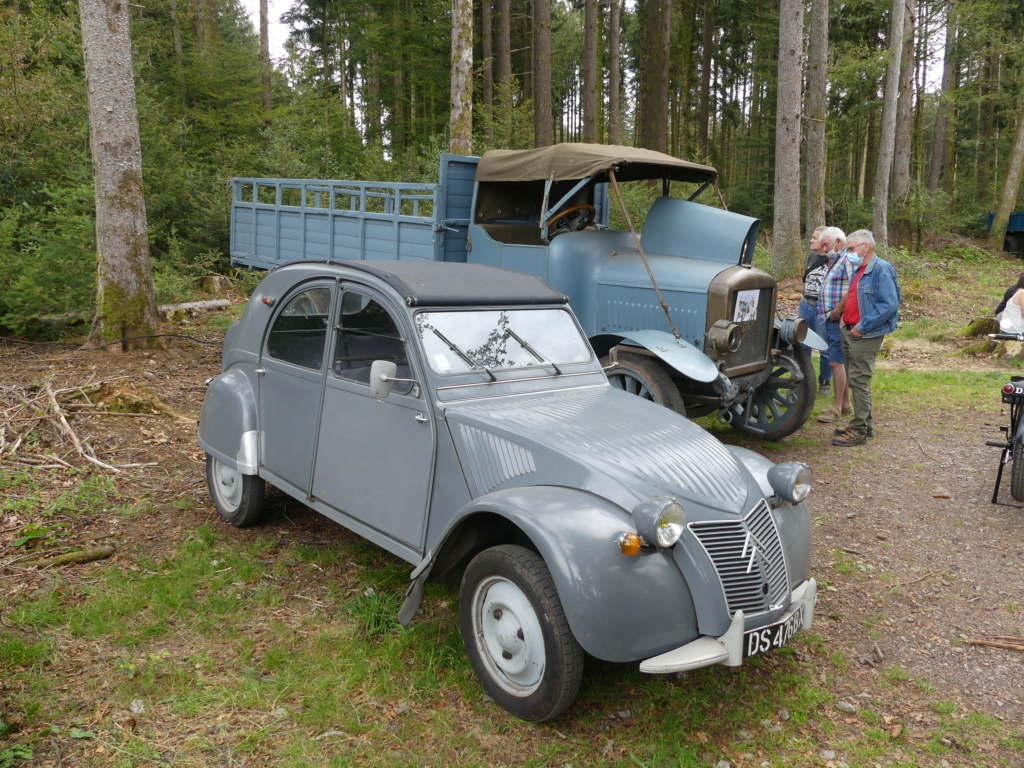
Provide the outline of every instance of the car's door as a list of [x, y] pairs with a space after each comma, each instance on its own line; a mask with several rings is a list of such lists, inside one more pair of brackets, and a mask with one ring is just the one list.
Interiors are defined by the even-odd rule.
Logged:
[[262, 466], [269, 479], [277, 485], [285, 483], [306, 494], [309, 490], [323, 388], [329, 321], [334, 285], [325, 281], [306, 285], [285, 299], [264, 340], [260, 362], [259, 393], [260, 453]]
[[324, 503], [414, 550], [422, 551], [435, 448], [435, 430], [430, 411], [419, 387], [410, 382], [397, 382], [388, 398], [379, 401], [371, 395], [369, 380], [373, 360], [393, 360], [397, 365], [397, 378], [417, 379], [399, 324], [385, 305], [385, 300], [366, 288], [344, 284], [338, 303], [331, 355], [331, 372], [327, 375], [311, 495]]

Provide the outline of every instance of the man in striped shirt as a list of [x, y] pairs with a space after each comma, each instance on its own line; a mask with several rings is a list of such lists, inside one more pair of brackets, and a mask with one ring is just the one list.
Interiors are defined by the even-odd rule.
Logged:
[[817, 310], [824, 336], [829, 345], [828, 357], [832, 375], [833, 405], [818, 416], [818, 422], [833, 423], [845, 415], [852, 415], [853, 411], [848, 386], [845, 364], [841, 344], [840, 321], [850, 281], [850, 268], [844, 254], [846, 236], [839, 227], [825, 227], [820, 234], [821, 242], [828, 248], [829, 266], [819, 290]]

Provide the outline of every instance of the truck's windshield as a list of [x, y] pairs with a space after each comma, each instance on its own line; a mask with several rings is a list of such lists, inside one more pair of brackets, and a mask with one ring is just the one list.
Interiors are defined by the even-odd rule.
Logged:
[[421, 312], [416, 317], [417, 330], [429, 364], [437, 374], [463, 373], [469, 371], [490, 371], [535, 366], [549, 366], [558, 374], [560, 365], [587, 362], [592, 358], [591, 349], [568, 312], [560, 309], [505, 309], [499, 310], [441, 311]]

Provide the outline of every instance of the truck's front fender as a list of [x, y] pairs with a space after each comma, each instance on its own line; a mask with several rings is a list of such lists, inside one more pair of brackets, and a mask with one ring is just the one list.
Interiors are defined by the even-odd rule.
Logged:
[[530, 540], [549, 568], [572, 632], [585, 651], [600, 659], [618, 662], [634, 661], [654, 655], [697, 637], [697, 620], [688, 586], [668, 550], [645, 549], [642, 554], [627, 557], [619, 550], [618, 539], [623, 532], [635, 530], [629, 512], [604, 499], [581, 490], [551, 486], [536, 486], [498, 491], [479, 497], [459, 511], [452, 528], [478, 513], [498, 514], [520, 529]]
[[667, 332], [655, 330], [640, 330], [610, 334], [601, 334], [590, 339], [596, 349], [609, 348], [623, 340], [649, 350], [671, 369], [694, 381], [708, 383], [716, 380], [719, 373], [715, 363], [700, 350], [684, 340], [676, 338]]
[[216, 377], [210, 384], [205, 397], [199, 424], [198, 442], [204, 451], [244, 474], [251, 475], [257, 474], [259, 464], [257, 431], [258, 427], [255, 391], [251, 379], [240, 368], [232, 368]]

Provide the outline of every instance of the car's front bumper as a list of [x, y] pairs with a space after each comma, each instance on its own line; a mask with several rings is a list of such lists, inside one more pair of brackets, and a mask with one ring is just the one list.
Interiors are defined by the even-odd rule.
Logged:
[[744, 612], [736, 611], [728, 629], [721, 637], [704, 636], [682, 646], [640, 662], [640, 670], [645, 673], [662, 674], [691, 670], [717, 664], [740, 666], [744, 657], [785, 645], [797, 629], [808, 629], [812, 625], [815, 610], [817, 586], [815, 579], [809, 579], [793, 590], [789, 607], [777, 621], [767, 626], [745, 632]]

